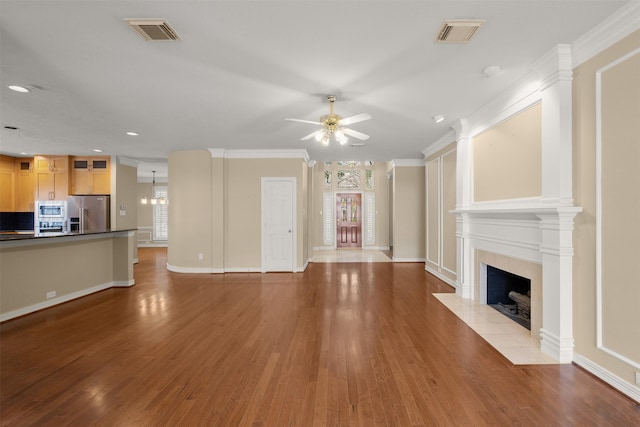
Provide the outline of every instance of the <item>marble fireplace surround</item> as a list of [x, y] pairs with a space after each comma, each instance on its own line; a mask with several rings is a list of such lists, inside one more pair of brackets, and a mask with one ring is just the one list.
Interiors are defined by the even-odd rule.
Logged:
[[457, 295], [486, 305], [486, 291], [481, 288], [486, 281], [481, 275], [484, 265], [490, 265], [532, 279], [532, 321], [531, 336], [540, 341], [541, 351], [561, 363], [570, 363], [573, 357], [572, 293], [573, 287], [573, 248], [572, 235], [574, 218], [582, 209], [578, 207], [545, 206], [538, 198], [512, 200], [507, 203], [477, 203], [469, 208], [455, 210], [457, 224], [458, 278], [455, 284]]

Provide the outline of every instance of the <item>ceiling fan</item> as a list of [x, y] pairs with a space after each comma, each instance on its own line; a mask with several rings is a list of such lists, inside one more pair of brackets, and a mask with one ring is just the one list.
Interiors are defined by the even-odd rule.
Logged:
[[307, 140], [313, 138], [324, 146], [328, 146], [332, 137], [342, 145], [346, 144], [348, 140], [347, 135], [360, 140], [366, 140], [370, 137], [363, 133], [344, 127], [355, 123], [371, 119], [371, 115], [365, 113], [361, 113], [350, 117], [344, 118], [333, 113], [333, 105], [336, 100], [336, 95], [328, 95], [327, 99], [329, 102], [329, 114], [321, 117], [320, 122], [289, 118], [285, 120], [318, 125], [323, 127], [305, 136], [300, 140]]

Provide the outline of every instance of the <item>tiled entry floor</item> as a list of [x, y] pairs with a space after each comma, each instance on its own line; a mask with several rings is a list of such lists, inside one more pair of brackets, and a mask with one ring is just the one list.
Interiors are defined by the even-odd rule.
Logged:
[[391, 259], [380, 250], [341, 249], [337, 250], [314, 250], [313, 255], [312, 262], [319, 263], [335, 263], [368, 262], [391, 262]]
[[531, 337], [529, 330], [506, 317], [491, 307], [468, 299], [464, 299], [454, 293], [435, 293], [434, 296], [443, 304], [511, 362], [517, 365], [540, 364], [558, 364], [559, 362], [541, 351], [539, 341]]

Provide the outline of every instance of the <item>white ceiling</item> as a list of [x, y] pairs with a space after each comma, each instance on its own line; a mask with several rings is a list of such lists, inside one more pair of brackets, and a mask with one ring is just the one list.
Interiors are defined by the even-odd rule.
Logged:
[[[63, 1], [0, 0], [1, 69], [1, 153], [15, 155], [20, 153], [90, 155], [96, 147], [104, 150], [104, 154], [129, 157], [154, 166], [165, 162], [169, 153], [176, 150], [210, 148], [263, 149], [307, 149], [312, 160], [382, 160], [422, 158], [422, 151], [447, 132], [452, 123], [471, 114], [503, 91], [532, 76], [529, 66], [558, 43], [570, 43], [627, 3], [613, 0], [495, 1]], [[344, 117], [366, 111], [374, 119], [349, 126], [371, 136], [363, 148], [333, 146], [324, 149], [315, 142], [298, 140], [316, 129], [313, 125], [284, 121], [289, 117], [315, 121], [328, 112], [327, 94], [337, 94], [336, 112]], [[124, 18], [166, 18], [183, 40], [174, 42], [146, 42], [125, 23]], [[485, 19], [471, 44], [440, 44], [433, 42], [444, 19]], [[483, 77], [482, 69], [498, 63], [504, 70], [492, 78]], [[29, 94], [20, 94], [6, 89], [10, 83], [33, 87]], [[440, 113], [447, 118], [437, 125], [430, 118]], [[135, 138], [124, 134], [130, 129], [141, 134]], [[7, 130], [3, 126], [16, 126], [19, 130]]]

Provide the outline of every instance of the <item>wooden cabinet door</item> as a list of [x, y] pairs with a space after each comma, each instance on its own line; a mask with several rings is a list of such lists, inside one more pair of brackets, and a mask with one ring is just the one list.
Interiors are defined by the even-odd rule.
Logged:
[[91, 163], [92, 183], [92, 194], [110, 194], [110, 160], [107, 158], [94, 158]]
[[84, 158], [74, 158], [71, 162], [72, 171], [71, 182], [71, 194], [91, 194], [91, 175], [89, 167], [90, 161]]
[[15, 189], [16, 193], [16, 212], [34, 212], [34, 187], [35, 185], [33, 167], [33, 160], [24, 158], [16, 158], [16, 185]]
[[15, 181], [14, 158], [4, 155], [0, 155], [0, 212], [15, 212]]
[[57, 156], [53, 157], [45, 156], [37, 156], [34, 158], [35, 168], [35, 200], [66, 200], [69, 194], [69, 156]]

